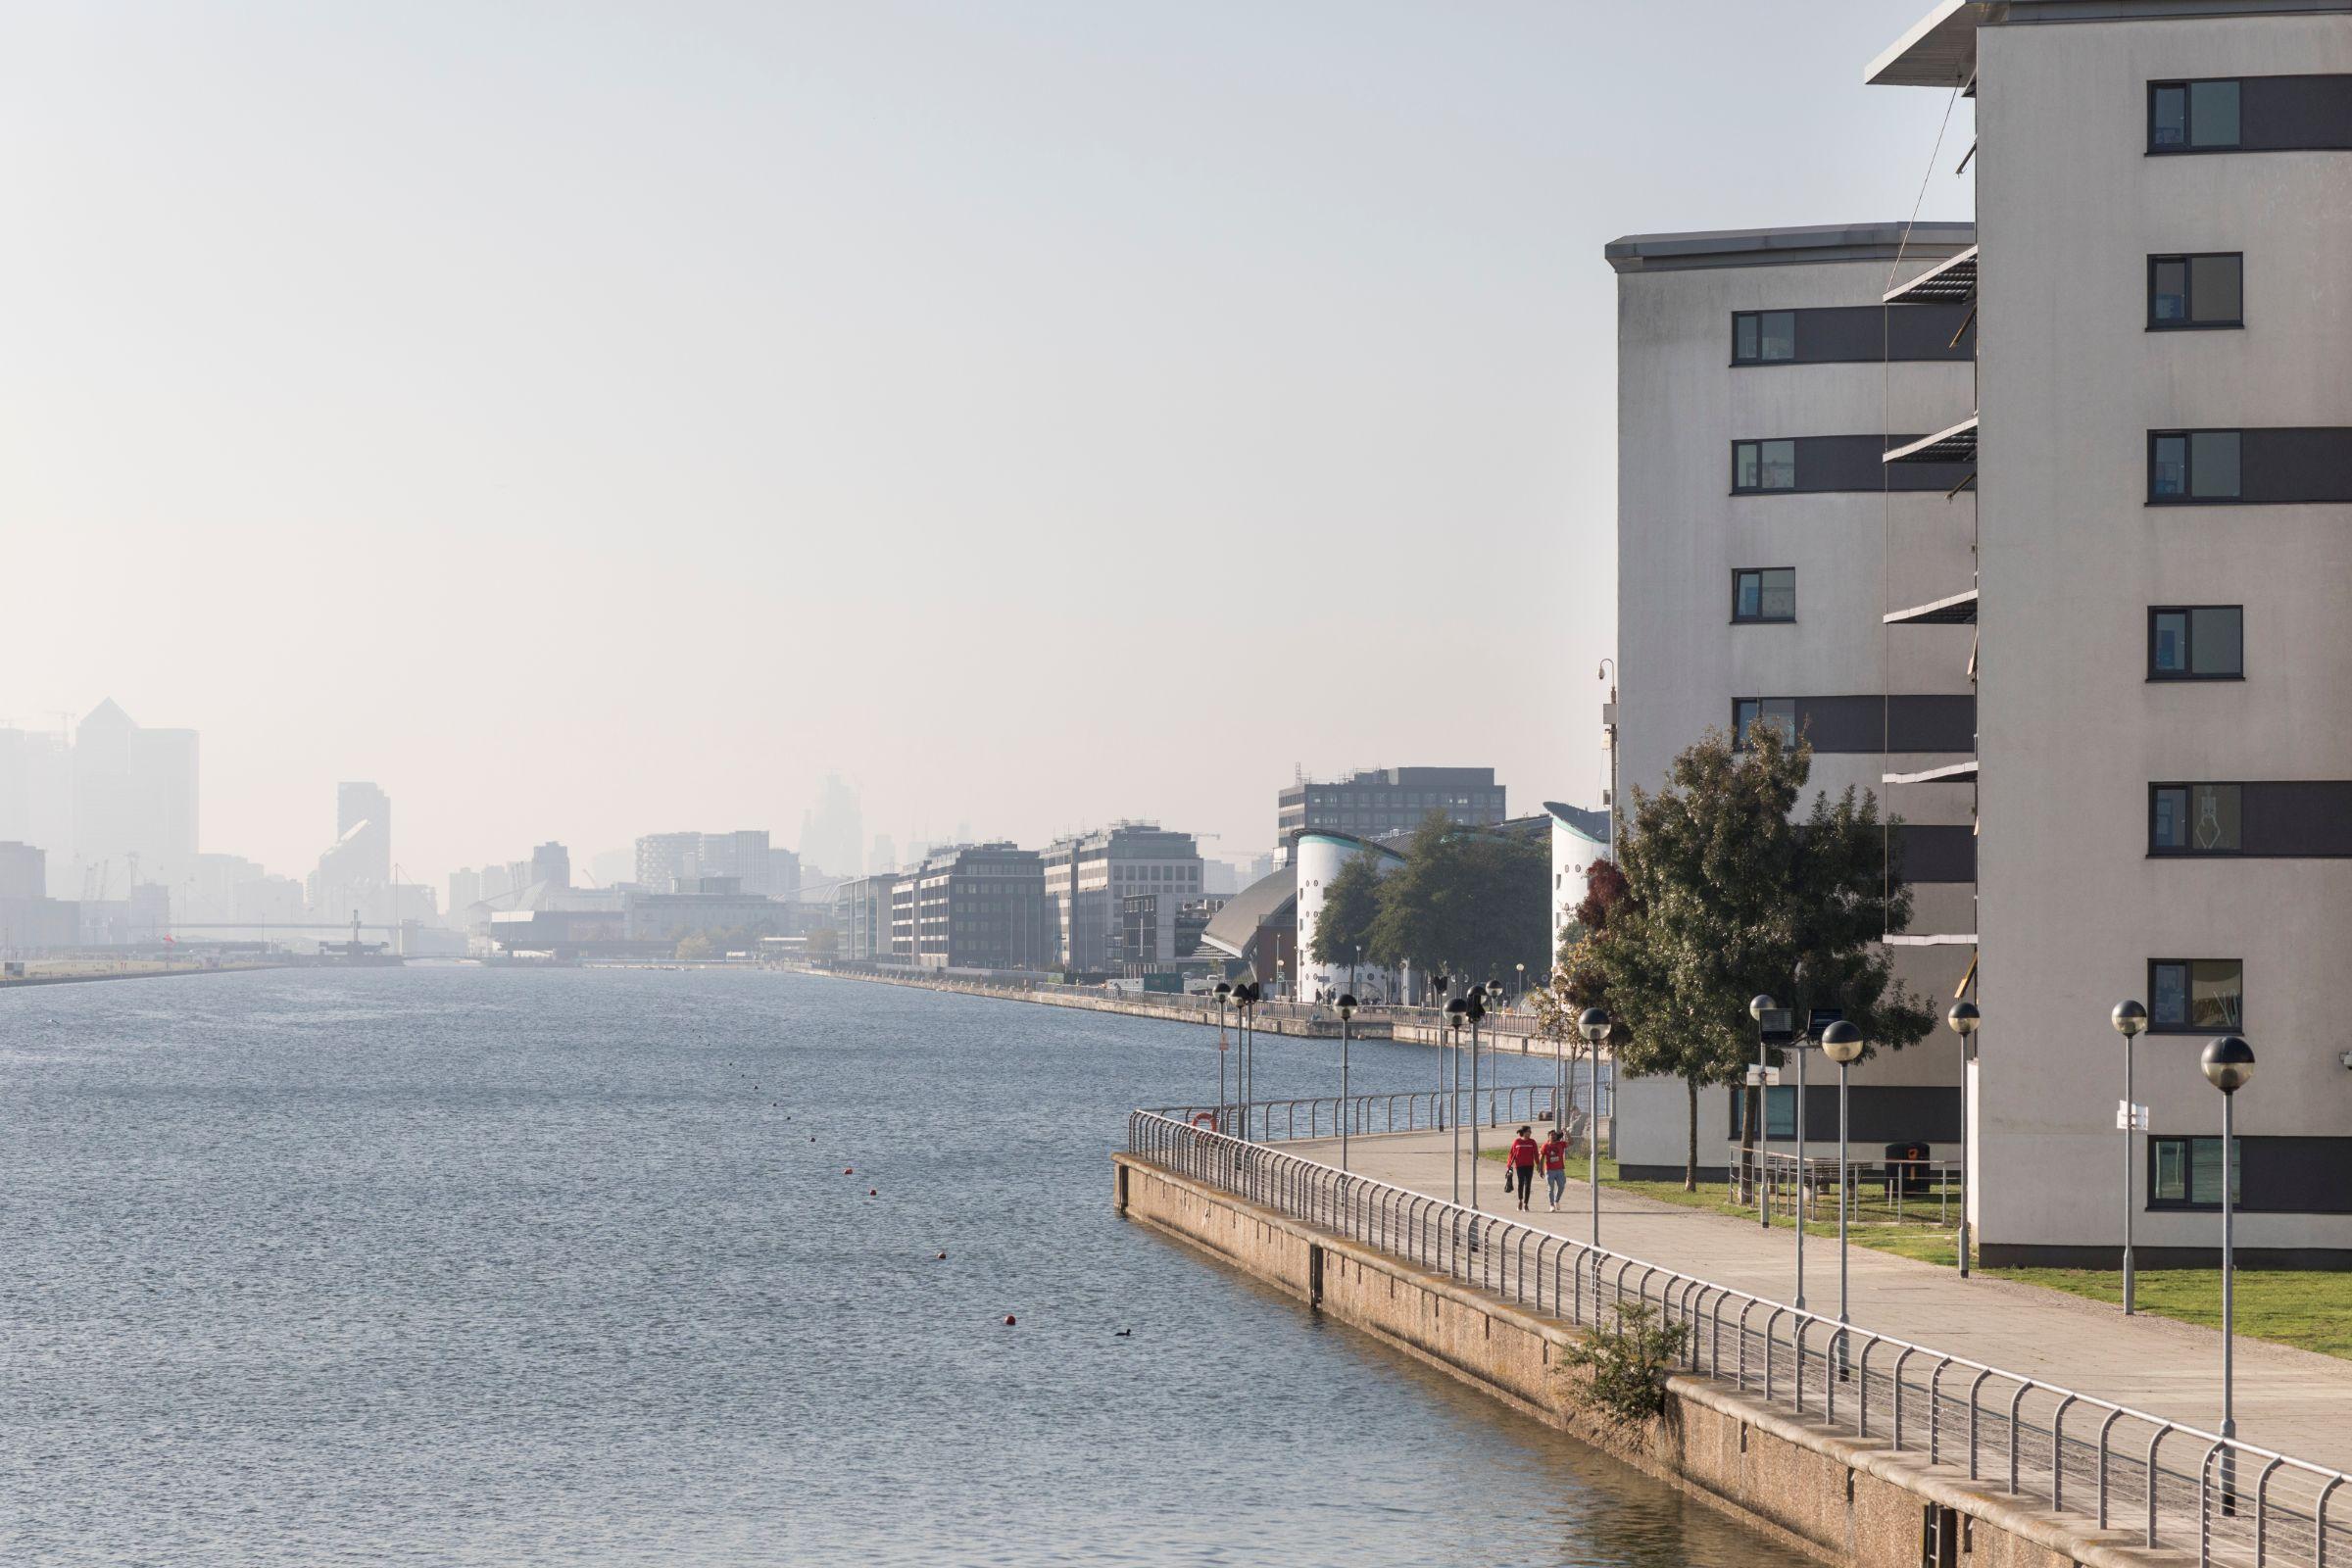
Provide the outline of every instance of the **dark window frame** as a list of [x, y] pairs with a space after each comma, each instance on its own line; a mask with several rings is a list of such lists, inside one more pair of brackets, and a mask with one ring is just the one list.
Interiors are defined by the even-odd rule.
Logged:
[[[1790, 495], [1800, 493], [1796, 480], [1796, 437], [1777, 438], [1740, 438], [1731, 442], [1731, 495]], [[1766, 469], [1762, 448], [1775, 444], [1786, 444], [1790, 448], [1788, 464], [1789, 484], [1786, 486], [1770, 486], [1766, 485], [1742, 486], [1740, 482], [1740, 458], [1741, 449], [1747, 447], [1756, 448], [1756, 471], [1760, 479]]]
[[[2145, 156], [2165, 157], [2238, 153], [2244, 151], [2244, 75], [2150, 80], [2147, 84], [2145, 126]], [[2234, 84], [2239, 87], [2239, 123], [2237, 139], [2230, 143], [2201, 146], [2193, 145], [2194, 126], [2193, 86], [2223, 82]], [[2156, 120], [2157, 96], [2161, 90], [2176, 88], [2182, 92], [2182, 143], [2177, 146], [2158, 144]]]
[[[2194, 1193], [2196, 1186], [2196, 1154], [2198, 1145], [2214, 1145], [2214, 1157], [2221, 1158], [2219, 1134], [2152, 1134], [2147, 1140], [2145, 1206], [2149, 1211], [2174, 1212], [2220, 1212], [2220, 1201], [2202, 1202], [2191, 1198], [2168, 1199], [2158, 1197], [2159, 1145], [2183, 1145], [2183, 1193]], [[2244, 1211], [2244, 1137], [2232, 1138], [2228, 1162], [2233, 1168], [2225, 1172], [2225, 1179], [2234, 1174], [2231, 1198], [2232, 1207]]]
[[[2146, 1031], [2151, 1034], [2183, 1035], [2212, 1034], [2219, 1030], [2242, 1034], [2245, 1029], [2245, 1010], [2247, 995], [2245, 961], [2241, 958], [2202, 957], [2151, 957], [2146, 962], [2147, 981], [2145, 994], [2150, 998], [2150, 1020]], [[2191, 1018], [2184, 1022], [2171, 1023], [2158, 1021], [2153, 999], [2158, 995], [2156, 972], [2160, 966], [2180, 965], [2188, 967], [2186, 996], [2192, 1014], [2194, 1005], [2194, 965], [2200, 963], [2235, 963], [2238, 967], [2237, 1021], [2227, 1024], [2200, 1023]]]
[[[2244, 857], [2244, 782], [2235, 780], [2164, 780], [2152, 782], [2148, 785], [2147, 856], [2152, 858], [2228, 858]], [[2167, 791], [2185, 791], [2184, 810], [2193, 804], [2194, 791], [2228, 789], [2237, 791], [2237, 846], [2224, 849], [2159, 846], [2156, 841], [2157, 803], [2160, 795]]]
[[[2147, 283], [2145, 330], [2163, 332], [2208, 330], [2242, 330], [2244, 326], [2244, 252], [2220, 252], [2149, 254], [2147, 258]], [[2197, 319], [2194, 315], [2194, 261], [2233, 258], [2239, 263], [2238, 314], [2230, 319]], [[2163, 321], [2156, 315], [2156, 269], [2164, 263], [2180, 263], [2183, 272], [2182, 282], [2183, 319]]]
[[[1794, 606], [1795, 590], [1793, 566], [1734, 568], [1732, 574], [1731, 623], [1737, 625], [1762, 625], [1794, 624], [1797, 618]], [[1758, 576], [1771, 571], [1787, 571], [1790, 578], [1788, 590], [1790, 602], [1790, 612], [1785, 616], [1762, 614], [1742, 614], [1740, 610], [1741, 578], [1752, 575]], [[1763, 600], [1764, 586], [1759, 581], [1757, 598], [1760, 606]]]
[[[2152, 683], [2244, 682], [2244, 606], [2240, 604], [2173, 604], [2148, 606], [2148, 636], [2146, 681]], [[2239, 613], [2239, 660], [2237, 671], [2230, 673], [2200, 673], [2195, 671], [2195, 618], [2198, 612], [2236, 610]], [[2158, 615], [2168, 613], [2181, 614], [2185, 617], [2186, 643], [2184, 651], [2187, 667], [2176, 673], [2158, 668], [2156, 647]]]
[[[1734, 312], [1732, 316], [1732, 351], [1730, 363], [1733, 368], [1752, 368], [1802, 364], [1797, 347], [1797, 312], [1793, 307], [1785, 309]], [[1788, 329], [1789, 354], [1786, 359], [1765, 358], [1761, 352], [1764, 335], [1763, 319], [1772, 316], [1786, 316], [1789, 318]], [[1742, 357], [1740, 352], [1740, 328], [1742, 321], [1754, 321], [1758, 353], [1755, 357]]]
[[[2246, 488], [2244, 427], [2153, 428], [2147, 432], [2146, 463], [2146, 505], [2154, 507], [2221, 506], [2247, 505], [2243, 495]], [[2198, 496], [2194, 494], [2194, 438], [2201, 435], [2234, 435], [2238, 441], [2238, 493], [2230, 496]], [[2175, 437], [2182, 440], [2182, 493], [2176, 495], [2158, 495], [2156, 487], [2158, 441]]]
[[1758, 706], [1757, 720], [1764, 718], [1763, 705], [1770, 703], [1785, 703], [1790, 706], [1787, 739], [1792, 746], [1797, 740], [1797, 720], [1794, 710], [1795, 698], [1788, 696], [1763, 697], [1739, 697], [1733, 700], [1732, 730], [1733, 751], [1738, 752], [1746, 750], [1746, 728], [1740, 723], [1740, 710], [1742, 705], [1752, 703]]

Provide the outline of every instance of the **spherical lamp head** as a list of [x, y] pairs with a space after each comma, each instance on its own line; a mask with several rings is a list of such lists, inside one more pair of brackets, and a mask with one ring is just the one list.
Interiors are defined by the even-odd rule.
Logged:
[[2112, 1011], [2111, 1020], [2114, 1028], [2129, 1040], [2144, 1031], [2148, 1027], [2149, 1016], [2143, 1004], [2135, 1000], [2127, 1000], [2118, 1004]]
[[1462, 1027], [1467, 1011], [1467, 1004], [1462, 998], [1454, 998], [1447, 1003], [1445, 1009], [1448, 1027], [1457, 1031]]
[[1483, 991], [1473, 991], [1465, 1001], [1465, 1012], [1468, 1019], [1474, 1024], [1483, 1019], [1486, 1013]]
[[1955, 1003], [1947, 1013], [1946, 1024], [1964, 1039], [1974, 1035], [1981, 1025], [1981, 1010], [1972, 1003], [1964, 1000]]
[[1339, 998], [1336, 1004], [1339, 1014], [1343, 1020], [1352, 1019], [1358, 1005], [1357, 999], [1350, 993], [1343, 993]]
[[1585, 1009], [1579, 1014], [1577, 1028], [1587, 1042], [1596, 1045], [1607, 1039], [1612, 1027], [1612, 1020], [1604, 1008], [1593, 1006]]
[[2254, 1067], [2254, 1055], [2248, 1043], [2241, 1037], [2230, 1035], [2212, 1040], [2201, 1053], [2201, 1067], [2208, 1078], [2224, 1095], [2232, 1095], [2250, 1081]]
[[1769, 994], [1758, 994], [1752, 998], [1748, 1005], [1751, 1018], [1760, 1023], [1765, 1013], [1778, 1007], [1778, 1004]]
[[1861, 1031], [1851, 1023], [1840, 1019], [1829, 1023], [1821, 1035], [1821, 1045], [1826, 1054], [1840, 1065], [1847, 1065], [1858, 1059], [1864, 1050], [1864, 1040]]
[[1221, 1000], [1229, 998], [1235, 989], [1229, 982], [1219, 981], [1213, 988], [1214, 995]]

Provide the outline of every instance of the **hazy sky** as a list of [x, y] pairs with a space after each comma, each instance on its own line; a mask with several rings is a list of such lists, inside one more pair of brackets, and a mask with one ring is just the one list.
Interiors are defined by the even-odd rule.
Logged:
[[[1625, 231], [1904, 218], [1919, 195], [1946, 94], [1861, 86], [1860, 71], [1927, 0], [1316, 4], [1264, 0], [725, 3], [29, 4], [0, 4], [0, 716], [30, 722], [113, 696], [140, 721], [203, 731], [203, 843], [301, 875], [333, 834], [333, 781], [372, 777], [395, 798], [397, 858], [418, 879], [563, 838], [584, 858], [645, 831], [769, 826], [788, 844], [829, 767], [861, 784], [868, 830], [1042, 837], [1127, 814], [1215, 833], [1211, 854], [1264, 848], [1293, 767], [1494, 762], [1519, 807], [1599, 799], [1595, 665], [1613, 640], [1614, 284], [1600, 246]], [[1923, 216], [1966, 217], [1964, 105]]]

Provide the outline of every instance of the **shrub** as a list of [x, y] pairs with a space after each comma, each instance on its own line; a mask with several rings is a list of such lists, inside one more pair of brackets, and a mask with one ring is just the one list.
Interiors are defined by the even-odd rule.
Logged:
[[1689, 1325], [1656, 1322], [1656, 1309], [1646, 1302], [1621, 1306], [1613, 1325], [1587, 1330], [1582, 1344], [1568, 1353], [1567, 1364], [1587, 1370], [1591, 1375], [1576, 1396], [1581, 1407], [1616, 1425], [1639, 1425], [1660, 1416], [1666, 1408], [1666, 1381], [1689, 1337]]

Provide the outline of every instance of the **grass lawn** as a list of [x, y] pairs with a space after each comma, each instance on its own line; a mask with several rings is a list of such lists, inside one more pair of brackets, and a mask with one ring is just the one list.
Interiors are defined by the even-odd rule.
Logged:
[[[2237, 1270], [2236, 1327], [2239, 1334], [2352, 1360], [2352, 1271]], [[2143, 1312], [2214, 1328], [2220, 1326], [2220, 1271], [2208, 1270], [2142, 1271], [2137, 1277], [2136, 1307]], [[1932, 1224], [1852, 1224], [1848, 1237], [1854, 1245], [1956, 1268], [1956, 1240], [1951, 1232]], [[2062, 1291], [2084, 1298], [2121, 1305], [2121, 1272], [2047, 1268], [1979, 1269], [1982, 1274]], [[1603, 1184], [1678, 1205], [1754, 1220], [1754, 1208], [1730, 1202], [1723, 1186], [1702, 1183], [1697, 1193], [1685, 1192], [1679, 1182], [1622, 1182], [1614, 1160], [1600, 1161]], [[1836, 1240], [1835, 1219], [1811, 1222], [1807, 1234]], [[1587, 1161], [1575, 1156], [1568, 1161], [1568, 1176], [1582, 1182]], [[1790, 1217], [1775, 1212], [1773, 1226], [1786, 1229]], [[1484, 1152], [1487, 1158], [1500, 1161], [1501, 1150]]]

